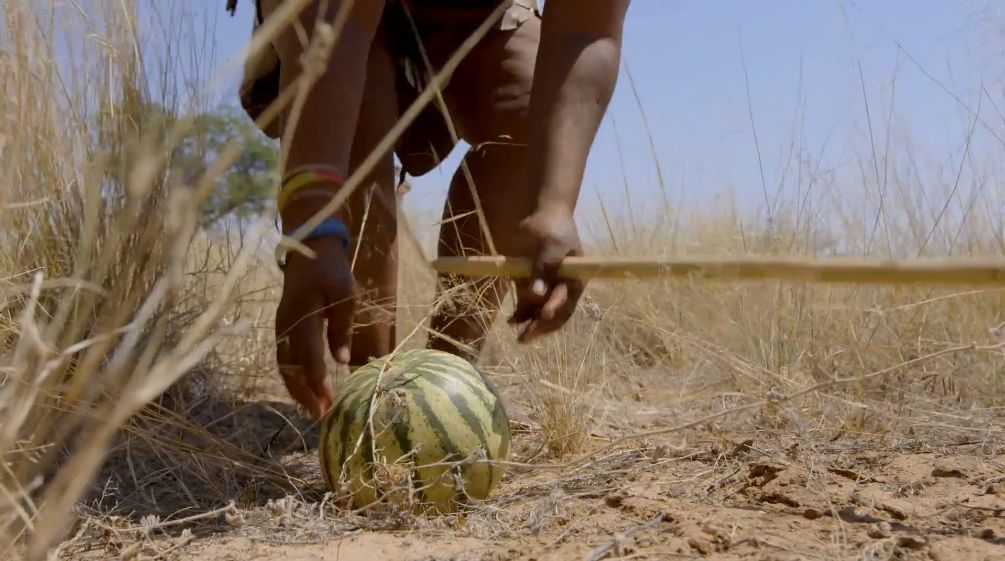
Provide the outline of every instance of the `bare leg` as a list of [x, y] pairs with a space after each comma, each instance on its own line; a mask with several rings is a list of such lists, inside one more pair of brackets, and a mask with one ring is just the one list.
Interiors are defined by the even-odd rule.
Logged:
[[[484, 40], [467, 61], [479, 67], [468, 75], [468, 67], [459, 69], [451, 88], [471, 88], [466, 101], [447, 95], [469, 143], [493, 141], [515, 128], [519, 133], [510, 137], [526, 143], [527, 114], [522, 110], [511, 115], [531, 91], [526, 86], [536, 64], [541, 71], [534, 85], [530, 111], [534, 126], [529, 135], [530, 148], [506, 163], [506, 156], [471, 170], [493, 237], [507, 237], [496, 242], [499, 253], [532, 257], [532, 277], [518, 284], [517, 307], [510, 321], [517, 326], [518, 341], [526, 342], [560, 328], [571, 315], [584, 289], [582, 280], [557, 278], [560, 260], [583, 252], [573, 217], [587, 155], [614, 88], [619, 63], [622, 22], [630, 0], [581, 1], [577, 0], [548, 0], [543, 29], [536, 19], [529, 20], [508, 37], [501, 49], [495, 42], [503, 33]], [[509, 177], [508, 183], [498, 178], [512, 168], [527, 172], [523, 177]], [[472, 321], [453, 320], [470, 333], [479, 330]], [[492, 205], [520, 208], [523, 214], [515, 217]], [[450, 308], [443, 308], [441, 322], [449, 328]], [[440, 248], [449, 253], [452, 249], [448, 240]], [[506, 194], [501, 201], [495, 188]], [[484, 253], [484, 245], [471, 248]]]
[[[472, 191], [476, 192], [495, 250], [502, 255], [524, 255], [531, 251], [527, 236], [520, 233], [519, 224], [534, 208], [537, 196], [527, 180], [529, 171], [527, 148], [529, 102], [541, 22], [533, 17], [511, 32], [494, 32], [484, 40], [458, 69], [445, 95], [452, 117], [464, 139], [476, 147], [464, 159], [474, 183], [473, 190], [462, 168], [457, 170], [453, 178], [444, 211], [438, 250], [441, 256], [484, 255], [492, 253], [477, 215]], [[441, 275], [438, 285], [438, 301], [443, 300], [430, 326], [443, 337], [432, 336], [429, 346], [458, 354], [473, 361], [481, 351], [485, 337], [509, 288], [509, 282], [495, 279], [470, 280]]]
[[[388, 152], [367, 179], [363, 188], [356, 191], [349, 200], [348, 209], [352, 243], [348, 254], [357, 286], [358, 295], [351, 349], [350, 367], [362, 366], [375, 357], [383, 356], [392, 351], [395, 344], [395, 307], [397, 284], [397, 211], [394, 190], [393, 156]], [[370, 50], [365, 93], [362, 102], [359, 124], [353, 144], [350, 168], [352, 171], [367, 158], [393, 125], [397, 113], [393, 95], [394, 82], [393, 65], [382, 33], [378, 32]]]
[[[532, 208], [534, 199], [524, 179], [527, 172], [526, 151], [523, 146], [487, 146], [464, 157], [475, 183], [476, 189], [496, 251], [502, 254], [521, 254], [526, 237], [519, 234], [516, 227]], [[440, 305], [430, 324], [433, 330], [429, 347], [450, 352], [474, 361], [482, 348], [486, 332], [490, 327], [509, 288], [508, 282], [497, 279], [482, 279], [474, 282], [456, 277], [440, 275], [436, 300]], [[438, 252], [442, 256], [483, 255], [491, 253], [477, 215], [471, 189], [462, 171], [458, 170], [452, 181], [443, 215]]]
[[[350, 14], [330, 54], [328, 65], [306, 97], [293, 136], [283, 140], [291, 143], [287, 165], [288, 169], [321, 164], [335, 167], [344, 173], [348, 167], [351, 148], [365, 85], [368, 53], [383, 10], [384, 0], [357, 1], [353, 3]], [[301, 72], [301, 56], [306, 46], [302, 39], [312, 36], [315, 23], [322, 15], [320, 11], [322, 6], [327, 6], [322, 20], [332, 23], [344, 4], [342, 0], [317, 1], [309, 3], [297, 22], [288, 27], [274, 42], [281, 62], [280, 89], [285, 90], [295, 83]], [[281, 4], [283, 0], [261, 0], [264, 18], [268, 18]], [[298, 28], [307, 34], [301, 35]]]

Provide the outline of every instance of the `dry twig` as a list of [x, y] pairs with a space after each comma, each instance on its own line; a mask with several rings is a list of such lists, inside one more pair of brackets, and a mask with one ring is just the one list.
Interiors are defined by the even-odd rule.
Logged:
[[618, 557], [622, 556], [624, 541], [637, 533], [652, 528], [663, 522], [667, 518], [666, 514], [662, 513], [651, 520], [647, 522], [637, 525], [617, 533], [613, 536], [612, 540], [605, 544], [596, 548], [586, 557], [586, 561], [598, 561], [604, 558], [613, 550]]

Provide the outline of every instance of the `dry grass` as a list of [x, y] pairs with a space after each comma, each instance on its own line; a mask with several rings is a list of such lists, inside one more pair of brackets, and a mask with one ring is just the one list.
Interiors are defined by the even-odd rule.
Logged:
[[[185, 49], [148, 56], [138, 42], [136, 8], [130, 3], [97, 3], [85, 11], [57, 4], [44, 6], [14, 1], [4, 2], [5, 24], [0, 30], [2, 86], [1, 163], [9, 185], [3, 189], [2, 273], [3, 382], [0, 399], [3, 505], [0, 509], [0, 532], [5, 544], [20, 543], [27, 558], [42, 558], [71, 526], [74, 505], [90, 492], [95, 475], [123, 435], [143, 434], [144, 421], [130, 420], [191, 369], [203, 364], [220, 340], [247, 328], [242, 321], [226, 316], [241, 297], [240, 281], [255, 259], [267, 219], [249, 230], [240, 249], [228, 249], [229, 263], [215, 284], [206, 270], [199, 283], [190, 283], [192, 242], [196, 235], [197, 211], [214, 178], [202, 177], [192, 186], [170, 172], [171, 142], [185, 132], [186, 118], [169, 119], [148, 109], [154, 101], [170, 110], [181, 106], [180, 92], [170, 89], [152, 95], [157, 67], [176, 68]], [[156, 430], [147, 434], [154, 441], [167, 435]], [[198, 103], [189, 97], [190, 110], [198, 110]]]
[[[0, 351], [0, 549], [41, 560], [60, 541], [71, 558], [82, 540], [99, 540], [116, 552], [148, 546], [165, 521], [203, 512], [272, 540], [282, 527], [287, 541], [373, 529], [454, 530], [457, 520], [422, 520], [402, 513], [378, 518], [349, 515], [320, 487], [312, 452], [317, 435], [286, 398], [273, 367], [272, 316], [281, 279], [272, 264], [268, 219], [223, 237], [198, 231], [195, 215], [218, 170], [188, 186], [169, 173], [168, 148], [200, 105], [196, 93], [156, 87], [188, 53], [141, 53], [134, 39], [135, 19], [128, 2], [98, 2], [83, 13], [55, 4], [39, 8], [7, 0], [0, 32], [0, 167], [9, 185], [0, 191]], [[1005, 404], [1005, 359], [1001, 352], [956, 352], [917, 362], [917, 358], [958, 346], [995, 343], [1003, 337], [1005, 290], [718, 283], [658, 279], [644, 282], [596, 281], [567, 329], [528, 348], [516, 345], [506, 327], [499, 325], [481, 362], [502, 386], [521, 439], [517, 459], [540, 467], [514, 479], [469, 522], [472, 535], [494, 539], [537, 535], [589, 496], [604, 496], [614, 477], [641, 477], [662, 466], [699, 500], [727, 500], [732, 457], [727, 450], [702, 451], [685, 439], [726, 440], [726, 433], [764, 434], [814, 450], [838, 439], [931, 449], [971, 442], [985, 456], [1000, 448]], [[652, 212], [608, 208], [583, 224], [591, 255], [723, 255], [1000, 257], [1005, 251], [1001, 192], [976, 186], [1003, 184], [995, 166], [972, 162], [973, 184], [960, 187], [959, 175], [924, 170], [907, 142], [893, 151], [859, 155], [888, 173], [867, 173], [853, 193], [802, 151], [792, 155], [804, 169], [777, 186], [769, 219], [730, 207]], [[405, 346], [422, 345], [434, 277], [416, 244], [403, 243], [399, 333], [417, 333]], [[717, 418], [666, 438], [626, 439], [636, 433], [682, 426], [709, 416]], [[183, 117], [172, 124], [150, 118], [142, 108], [155, 98]], [[674, 472], [667, 464], [704, 454], [709, 458]], [[40, 24], [50, 12], [65, 25], [57, 32]], [[789, 401], [781, 398], [823, 384], [819, 390]], [[780, 443], [764, 454], [786, 457]], [[601, 457], [582, 455], [610, 447]]]

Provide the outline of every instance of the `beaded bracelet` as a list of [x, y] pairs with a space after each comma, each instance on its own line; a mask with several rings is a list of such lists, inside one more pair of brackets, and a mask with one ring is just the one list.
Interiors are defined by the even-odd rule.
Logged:
[[277, 201], [277, 208], [281, 211], [290, 197], [302, 188], [318, 183], [332, 183], [340, 186], [344, 181], [341, 175], [329, 168], [305, 170], [292, 175], [285, 180], [278, 194]]
[[[285, 181], [280, 189], [277, 199], [277, 207], [281, 210], [293, 195], [305, 187], [323, 182], [339, 184], [343, 182], [342, 177], [333, 170], [325, 168], [306, 170], [294, 174]], [[335, 236], [341, 238], [343, 250], [348, 251], [350, 244], [350, 234], [348, 228], [340, 219], [333, 217], [328, 217], [309, 232], [302, 241], [325, 236]], [[286, 251], [280, 246], [277, 250], [277, 263], [282, 270], [286, 267]]]

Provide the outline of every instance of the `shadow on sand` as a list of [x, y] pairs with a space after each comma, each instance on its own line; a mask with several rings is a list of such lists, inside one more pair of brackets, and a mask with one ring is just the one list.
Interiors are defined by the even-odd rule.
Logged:
[[197, 398], [183, 389], [172, 388], [122, 429], [94, 484], [94, 488], [84, 505], [92, 514], [125, 516], [135, 521], [152, 514], [163, 520], [180, 518], [219, 508], [233, 502], [239, 507], [253, 507], [292, 494], [315, 500], [326, 492], [316, 457], [319, 431], [304, 414], [289, 402], [236, 400], [222, 392], [203, 392]]

